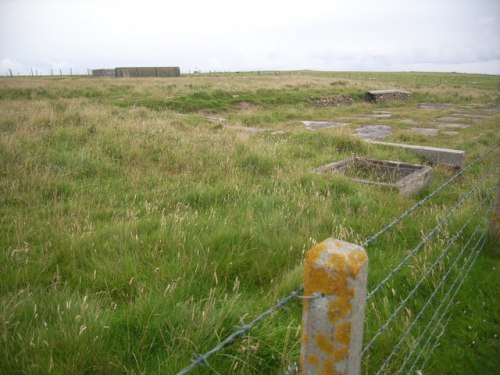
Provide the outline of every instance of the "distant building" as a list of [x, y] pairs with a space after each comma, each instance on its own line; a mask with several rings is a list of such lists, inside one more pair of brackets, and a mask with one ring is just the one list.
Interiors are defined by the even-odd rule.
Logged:
[[169, 77], [180, 76], [180, 67], [118, 67], [114, 69], [96, 69], [92, 70], [92, 76], [97, 77]]
[[116, 67], [115, 70], [115, 76], [118, 77], [169, 77], [180, 76], [180, 67]]
[[97, 77], [115, 77], [115, 69], [96, 69], [92, 70], [92, 76]]
[[395, 100], [409, 100], [411, 97], [411, 92], [395, 89], [389, 89], [387, 90], [378, 90], [370, 91], [366, 93], [366, 97], [368, 101], [377, 103], [386, 101]]

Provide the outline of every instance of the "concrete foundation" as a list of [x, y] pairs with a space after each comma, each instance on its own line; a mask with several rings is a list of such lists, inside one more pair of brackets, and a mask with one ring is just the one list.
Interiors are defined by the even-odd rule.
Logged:
[[354, 158], [328, 164], [314, 170], [319, 173], [333, 172], [342, 173], [354, 181], [365, 184], [398, 190], [400, 194], [411, 195], [416, 194], [430, 183], [432, 176], [432, 168], [427, 166], [410, 164], [391, 161], [363, 159], [364, 158]]
[[95, 69], [93, 70], [92, 71], [92, 76], [95, 77], [115, 77], [115, 70], [113, 69]]
[[115, 68], [115, 77], [165, 77], [180, 76], [180, 71], [179, 67], [119, 67]]
[[360, 371], [367, 277], [368, 269], [368, 258], [364, 249], [357, 245], [329, 238], [307, 251], [304, 275], [304, 296], [322, 295], [318, 298], [305, 299], [303, 305], [302, 340], [300, 364], [302, 375], [331, 374], [358, 375]]
[[371, 143], [380, 145], [385, 146], [394, 147], [398, 147], [406, 149], [414, 152], [422, 156], [429, 162], [432, 164], [450, 166], [456, 168], [463, 168], [465, 163], [465, 153], [464, 151], [449, 149], [423, 146], [402, 144], [384, 142], [368, 140]]
[[386, 90], [376, 90], [367, 92], [365, 96], [367, 101], [378, 103], [387, 101], [396, 100], [409, 100], [411, 97], [411, 92], [402, 90], [394, 89], [388, 89]]

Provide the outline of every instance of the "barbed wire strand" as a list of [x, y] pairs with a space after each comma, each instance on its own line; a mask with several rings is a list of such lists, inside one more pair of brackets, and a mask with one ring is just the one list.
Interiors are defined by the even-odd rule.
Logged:
[[475, 184], [473, 188], [467, 193], [463, 197], [442, 219], [438, 221], [437, 225], [412, 249], [394, 268], [392, 268], [388, 275], [369, 292], [365, 301], [369, 301], [376, 293], [382, 289], [389, 280], [393, 278], [396, 273], [424, 246], [426, 242], [440, 230], [449, 219], [454, 212], [463, 205], [466, 200], [479, 189], [480, 185], [485, 181], [493, 174], [500, 163], [500, 162], [493, 167], [492, 167], [482, 180]]
[[490, 154], [497, 148], [500, 143], [497, 143], [489, 149], [483, 154], [475, 159], [471, 162], [463, 169], [452, 177], [446, 181], [432, 192], [418, 202], [413, 206], [397, 217], [391, 222], [374, 235], [368, 238], [361, 246], [366, 247], [378, 240], [378, 238], [388, 231], [397, 224], [401, 222], [403, 219], [425, 203], [436, 194], [468, 171], [474, 165], [485, 158]]
[[[292, 300], [301, 298], [298, 294], [304, 289], [303, 284], [300, 287], [282, 299], [275, 305], [255, 318], [255, 319], [234, 332], [209, 351], [202, 355], [195, 355], [195, 359], [189, 365], [178, 372], [177, 375], [184, 375], [188, 373], [196, 367], [203, 364], [208, 365], [207, 359], [212, 355], [234, 341], [240, 336], [245, 334], [259, 322], [277, 310], [283, 307]], [[428, 195], [398, 217], [377, 233], [366, 240], [362, 246], [366, 247], [377, 240], [378, 238], [397, 224], [436, 194], [445, 187], [461, 176], [474, 165], [485, 158], [497, 148], [500, 143], [497, 143], [483, 154], [471, 162], [468, 166], [448, 180]], [[323, 296], [319, 295], [317, 296], [306, 296], [301, 299], [321, 298]]]
[[[437, 328], [446, 314], [449, 309], [453, 304], [456, 297], [466, 279], [466, 275], [467, 275], [477, 259], [486, 241], [485, 239], [486, 235], [484, 232], [483, 234], [476, 244], [473, 255], [469, 258], [470, 262], [467, 269], [463, 274], [463, 276], [455, 290], [448, 304], [435, 325], [431, 333], [427, 335], [427, 339], [420, 351], [417, 357], [413, 363], [410, 372], [412, 371], [416, 364], [427, 347]], [[421, 334], [417, 342], [416, 347], [420, 342], [426, 335], [427, 331], [431, 324], [429, 324], [426, 328]], [[412, 351], [408, 359], [405, 358], [404, 366], [408, 363], [413, 353]], [[433, 322], [437, 316], [438, 312], [436, 312], [431, 319]], [[482, 242], [481, 246], [478, 249], [478, 245]], [[404, 368], [404, 367], [398, 372], [400, 373]]]
[[[431, 295], [410, 325], [410, 326], [406, 328], [403, 334], [398, 342], [393, 348], [391, 352], [386, 358], [384, 362], [381, 366], [376, 373], [376, 375], [380, 374], [387, 366], [392, 358], [402, 346], [402, 343], [408, 338], [410, 333], [429, 306], [434, 299], [438, 292], [444, 284], [447, 279], [456, 265], [462, 258], [462, 256], [469, 245], [474, 238], [477, 232], [482, 225], [480, 222], [475, 228], [468, 241], [462, 248], [459, 254], [455, 258], [453, 262], [448, 268], [448, 270], [445, 274], [441, 279]], [[460, 273], [458, 273], [456, 278], [450, 289], [455, 285], [456, 280], [460, 277]], [[446, 296], [442, 301], [439, 307], [443, 306]], [[467, 264], [466, 262], [461, 270], [466, 268]]]
[[[276, 304], [255, 318], [249, 323], [242, 326], [241, 328], [234, 332], [209, 351], [201, 355], [195, 355], [195, 359], [187, 366], [178, 372], [177, 375], [184, 375], [188, 373], [197, 366], [208, 363], [207, 361], [209, 357], [237, 339], [240, 336], [245, 334], [258, 323], [262, 320], [287, 304], [292, 300], [300, 298], [299, 293], [303, 290], [303, 286], [301, 286], [292, 292], [287, 296], [283, 298]], [[314, 298], [321, 298], [321, 295], [318, 295]]]
[[455, 234], [450, 240], [447, 246], [441, 253], [431, 266], [427, 270], [411, 291], [407, 296], [400, 304], [385, 323], [380, 327], [370, 341], [366, 345], [363, 349], [361, 355], [363, 356], [371, 347], [379, 336], [384, 332], [385, 332], [391, 322], [393, 322], [398, 314], [407, 304], [430, 274], [446, 254], [461, 235], [467, 225], [471, 222], [474, 217], [473, 215], [478, 211], [480, 207], [478, 207], [475, 212], [471, 215], [467, 221]]

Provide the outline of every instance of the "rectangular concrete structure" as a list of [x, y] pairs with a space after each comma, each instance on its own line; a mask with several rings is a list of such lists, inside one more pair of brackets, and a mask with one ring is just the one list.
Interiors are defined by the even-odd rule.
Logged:
[[118, 67], [114, 69], [116, 77], [169, 77], [180, 76], [180, 67]]
[[300, 360], [301, 374], [305, 375], [328, 374], [358, 375], [360, 373], [367, 277], [368, 269], [368, 258], [364, 249], [357, 245], [329, 238], [308, 251], [306, 255], [306, 263], [304, 273], [304, 295], [312, 299], [304, 299], [303, 308], [301, 356]]
[[385, 90], [375, 90], [366, 92], [366, 97], [367, 101], [378, 103], [393, 100], [409, 100], [411, 97], [411, 92], [402, 90], [394, 89], [389, 89]]
[[92, 70], [92, 76], [95, 77], [115, 77], [115, 69], [96, 69]]
[[429, 162], [432, 164], [449, 166], [457, 168], [463, 168], [465, 164], [465, 151], [449, 149], [423, 146], [392, 143], [369, 140], [367, 140], [368, 142], [379, 145], [393, 147], [397, 147], [412, 151], [424, 157]]
[[332, 163], [319, 167], [315, 171], [319, 173], [325, 173], [330, 171], [344, 174], [352, 180], [360, 183], [388, 188], [395, 189], [401, 194], [408, 195], [416, 194], [430, 183], [432, 176], [432, 168], [428, 166], [410, 164], [393, 161], [364, 159], [365, 158], [352, 158]]

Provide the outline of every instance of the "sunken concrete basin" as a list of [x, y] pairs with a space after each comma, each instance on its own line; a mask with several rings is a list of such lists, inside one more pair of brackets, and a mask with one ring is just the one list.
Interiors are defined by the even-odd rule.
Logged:
[[392, 161], [376, 160], [355, 157], [355, 158], [348, 159], [328, 164], [315, 169], [316, 172], [321, 173], [333, 172], [343, 174], [352, 180], [361, 183], [375, 186], [379, 186], [391, 189], [398, 190], [400, 194], [409, 195], [416, 194], [424, 188], [430, 183], [432, 176], [432, 168], [428, 166], [410, 164]]

